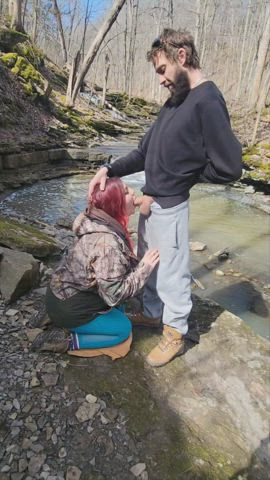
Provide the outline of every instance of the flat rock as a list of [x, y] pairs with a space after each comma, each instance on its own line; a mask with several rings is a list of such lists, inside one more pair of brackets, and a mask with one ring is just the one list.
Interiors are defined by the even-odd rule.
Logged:
[[85, 403], [79, 407], [75, 414], [77, 419], [80, 423], [82, 423], [91, 419], [94, 418], [94, 417], [99, 410], [100, 409], [100, 405], [96, 403], [93, 404]]
[[57, 384], [59, 376], [58, 374], [47, 373], [47, 374], [42, 375], [41, 377], [43, 381], [46, 386], [55, 386]]
[[[39, 271], [39, 263], [31, 254], [23, 252], [11, 250], [7, 248], [2, 248], [3, 256], [0, 265], [0, 291], [5, 302], [10, 302], [14, 301], [38, 284], [40, 276]], [[8, 311], [10, 316], [14, 316], [18, 311], [11, 309]]]
[[17, 221], [8, 219], [0, 216], [0, 244], [11, 249], [28, 253], [36, 257], [41, 258], [47, 257], [55, 254], [59, 254], [62, 248], [60, 244], [55, 240], [41, 231], [29, 225], [23, 224]]
[[146, 468], [146, 467], [145, 463], [139, 463], [135, 465], [130, 469], [130, 470], [132, 474], [136, 477], [140, 476], [144, 471]]
[[198, 241], [192, 242], [193, 241], [189, 242], [189, 246], [191, 251], [202, 251], [206, 249], [207, 247], [207, 245], [201, 242]]
[[28, 470], [30, 475], [36, 475], [40, 470], [45, 461], [46, 457], [46, 455], [44, 454], [39, 454], [41, 455], [33, 456], [31, 457], [28, 466]]

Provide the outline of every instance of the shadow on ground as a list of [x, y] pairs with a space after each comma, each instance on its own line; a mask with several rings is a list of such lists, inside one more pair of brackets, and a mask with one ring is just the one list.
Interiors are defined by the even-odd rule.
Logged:
[[[172, 411], [168, 405], [162, 387], [158, 393], [153, 387], [152, 376], [159, 375], [159, 370], [154, 371], [144, 363], [144, 358], [147, 352], [156, 344], [160, 333], [152, 329], [138, 329], [134, 333], [133, 349], [125, 359], [114, 362], [104, 357], [99, 357], [94, 359], [72, 358], [69, 366], [65, 372], [65, 382], [70, 389], [79, 387], [87, 393], [92, 393], [114, 406], [123, 410], [128, 417], [128, 430], [134, 440], [143, 446], [144, 458], [150, 479], [157, 480], [197, 480], [225, 479], [229, 477], [223, 473], [221, 468], [212, 464], [211, 455], [215, 458], [216, 452], [209, 452], [192, 434], [177, 414]], [[187, 343], [188, 349], [193, 347], [199, 341], [199, 333], [205, 333], [223, 310], [217, 305], [212, 304], [211, 315], [203, 302], [196, 302], [191, 318], [191, 324], [190, 335]], [[180, 358], [164, 368], [171, 371], [184, 368], [183, 360]], [[200, 308], [200, 317], [202, 321], [199, 326], [196, 321], [198, 308]]]

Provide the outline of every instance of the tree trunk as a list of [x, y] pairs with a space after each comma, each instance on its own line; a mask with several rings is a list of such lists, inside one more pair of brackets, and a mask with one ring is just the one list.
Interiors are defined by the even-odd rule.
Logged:
[[58, 7], [57, 0], [53, 0], [54, 10], [54, 15], [55, 15], [58, 27], [58, 31], [59, 33], [62, 50], [63, 57], [64, 63], [67, 63], [67, 53], [64, 34], [63, 28], [61, 15], [60, 11]]
[[101, 103], [101, 107], [104, 108], [106, 98], [106, 94], [108, 78], [110, 67], [110, 61], [109, 56], [107, 53], [105, 56], [105, 65], [104, 80], [102, 98]]
[[33, 43], [35, 43], [37, 38], [37, 29], [39, 9], [39, 0], [34, 0], [33, 3], [33, 20], [32, 35], [31, 35]]
[[244, 59], [244, 54], [246, 50], [246, 44], [248, 27], [250, 14], [251, 4], [250, 6], [251, 0], [249, 0], [247, 7], [247, 11], [245, 21], [243, 37], [242, 44], [240, 60], [239, 76], [237, 90], [236, 95], [236, 99], [239, 99], [241, 87], [242, 85], [243, 65]]
[[115, 21], [123, 6], [126, 0], [116, 0], [108, 16], [105, 20], [97, 34], [90, 48], [82, 65], [81, 69], [78, 74], [74, 87], [71, 95], [67, 95], [67, 105], [74, 106], [75, 101], [83, 81], [88, 71], [94, 60], [102, 42], [108, 32]]
[[14, 7], [14, 0], [9, 0], [8, 5], [8, 13], [10, 17], [13, 17]]
[[80, 49], [82, 53], [82, 59], [84, 59], [85, 52], [85, 48], [86, 34], [87, 27], [91, 13], [92, 7], [92, 1], [90, 6], [90, 0], [87, 0], [86, 11], [85, 10], [84, 26], [82, 39], [81, 43], [81, 47]]
[[13, 11], [12, 16], [11, 27], [15, 29], [16, 31], [24, 33], [24, 29], [22, 23], [22, 0], [15, 0], [11, 3], [13, 3]]
[[80, 51], [78, 50], [74, 58], [73, 59], [69, 75], [67, 91], [67, 97], [70, 97], [72, 93], [76, 78], [76, 74], [78, 70], [81, 57]]
[[266, 19], [264, 28], [260, 40], [258, 49], [257, 62], [255, 74], [253, 82], [251, 100], [250, 107], [253, 108], [257, 107], [261, 87], [262, 79], [263, 74], [266, 62], [267, 54], [269, 48], [270, 42], [270, 7], [269, 3], [266, 7], [265, 17]]
[[256, 141], [257, 133], [258, 128], [262, 111], [265, 105], [266, 100], [269, 92], [270, 90], [270, 67], [269, 69], [265, 76], [263, 83], [263, 87], [259, 96], [257, 107], [257, 114], [255, 123], [252, 136], [251, 144], [254, 145]]

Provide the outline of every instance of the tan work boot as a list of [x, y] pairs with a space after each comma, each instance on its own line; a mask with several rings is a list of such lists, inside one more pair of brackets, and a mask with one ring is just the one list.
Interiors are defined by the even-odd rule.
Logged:
[[159, 343], [149, 354], [146, 359], [147, 363], [151, 366], [155, 367], [159, 367], [164, 365], [171, 361], [175, 357], [184, 353], [184, 338], [182, 334], [174, 328], [167, 325], [164, 325], [163, 337]]
[[153, 328], [159, 328], [161, 324], [161, 318], [159, 317], [149, 317], [145, 316], [142, 312], [139, 312], [135, 313], [127, 313], [127, 315], [131, 322], [133, 326], [141, 326]]

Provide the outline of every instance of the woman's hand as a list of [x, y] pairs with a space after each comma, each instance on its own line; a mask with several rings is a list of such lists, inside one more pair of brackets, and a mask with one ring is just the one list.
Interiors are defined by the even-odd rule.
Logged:
[[157, 264], [158, 264], [160, 259], [159, 256], [159, 251], [156, 249], [149, 249], [145, 254], [142, 259], [142, 262], [152, 271]]
[[100, 189], [101, 191], [105, 190], [106, 182], [107, 178], [108, 168], [106, 167], [102, 167], [96, 174], [92, 179], [89, 184], [88, 197], [90, 200], [92, 195], [92, 194], [96, 185], [98, 184], [100, 185]]

